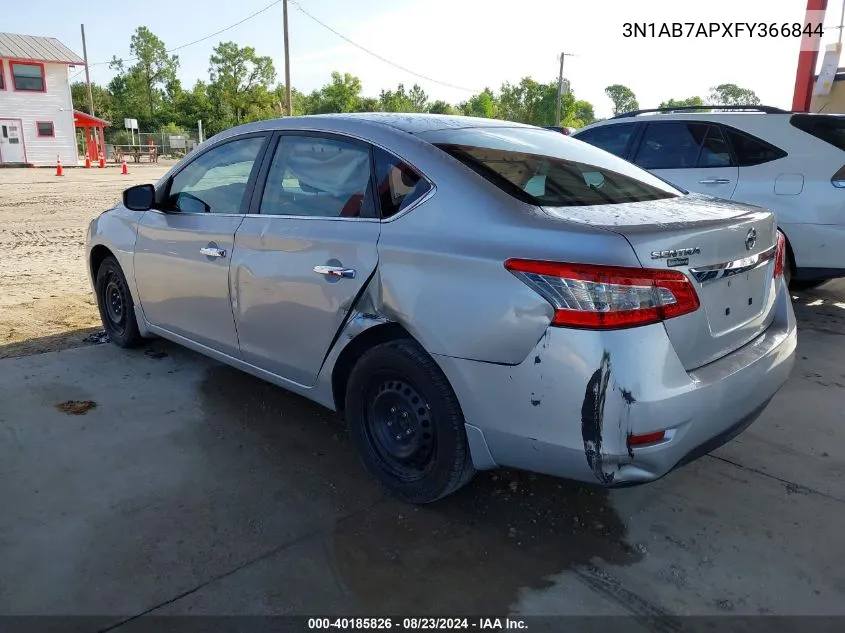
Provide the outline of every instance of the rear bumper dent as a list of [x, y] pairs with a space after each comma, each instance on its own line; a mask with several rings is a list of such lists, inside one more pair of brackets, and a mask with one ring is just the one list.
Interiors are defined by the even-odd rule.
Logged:
[[[635, 331], [595, 332], [550, 328], [524, 363], [509, 367], [443, 357], [436, 357], [456, 391], [465, 414], [473, 459], [479, 470], [499, 466], [523, 469], [608, 486], [627, 486], [653, 481], [730, 441], [756, 420], [791, 374], [797, 341], [797, 330], [788, 294], [781, 290], [774, 320], [767, 330], [746, 345], [719, 360], [689, 373], [683, 369], [662, 326], [646, 326]], [[627, 436], [672, 429], [671, 438], [659, 444], [628, 450]]]

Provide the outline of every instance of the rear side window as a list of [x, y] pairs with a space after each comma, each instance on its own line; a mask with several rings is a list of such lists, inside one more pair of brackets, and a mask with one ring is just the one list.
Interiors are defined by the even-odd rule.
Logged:
[[841, 150], [845, 150], [845, 117], [834, 115], [826, 115], [796, 114], [791, 117], [791, 124], [802, 131], [815, 137]]
[[753, 166], [773, 161], [787, 156], [786, 152], [758, 138], [731, 128], [726, 128], [726, 134], [732, 146], [739, 166]]
[[709, 127], [707, 124], [678, 122], [666, 122], [668, 123], [649, 124], [644, 133], [634, 159], [635, 163], [645, 169], [670, 169], [693, 168], [697, 167], [699, 154]]
[[575, 142], [564, 135], [551, 134], [541, 129], [516, 127], [504, 128], [470, 128], [427, 132], [420, 135], [513, 197], [530, 204], [546, 206], [583, 206], [659, 200], [678, 196], [680, 191], [629, 163], [590, 146]]
[[710, 125], [706, 134], [697, 162], [697, 167], [730, 167], [732, 162], [730, 153], [723, 133], [719, 125]]
[[271, 164], [259, 212], [266, 214], [332, 218], [371, 218], [375, 215], [371, 186], [371, 165], [369, 149], [362, 144], [341, 139], [294, 135], [282, 136]]
[[600, 126], [577, 134], [576, 138], [618, 156], [623, 157], [630, 139], [635, 130], [635, 125], [631, 123]]
[[388, 218], [393, 216], [407, 208], [422, 197], [430, 190], [431, 186], [422, 176], [407, 163], [380, 148], [375, 148], [375, 159], [378, 188], [378, 196], [380, 203], [382, 218]]

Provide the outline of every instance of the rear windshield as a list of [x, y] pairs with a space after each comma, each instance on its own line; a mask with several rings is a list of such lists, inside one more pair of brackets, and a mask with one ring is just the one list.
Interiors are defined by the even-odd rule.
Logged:
[[538, 128], [494, 128], [490, 127], [430, 131], [418, 134], [515, 198], [530, 204], [546, 206], [581, 206], [651, 201], [680, 196], [681, 191], [628, 162], [588, 144]]
[[791, 124], [795, 127], [841, 150], [845, 150], [845, 117], [836, 115], [830, 115], [796, 114], [791, 117]]

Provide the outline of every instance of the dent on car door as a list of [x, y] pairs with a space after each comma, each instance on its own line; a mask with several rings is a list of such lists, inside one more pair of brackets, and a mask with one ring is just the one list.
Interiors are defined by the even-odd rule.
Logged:
[[730, 200], [738, 180], [738, 170], [720, 126], [701, 122], [671, 121], [647, 124], [633, 157], [633, 163], [684, 189]]
[[236, 231], [243, 219], [257, 168], [268, 135], [251, 135], [220, 144], [202, 153], [179, 170], [166, 184], [157, 208], [145, 214], [139, 223], [134, 258], [134, 267], [140, 302], [146, 320], [155, 327], [233, 357], [239, 356], [238, 340], [232, 313], [229, 286], [229, 265]]
[[380, 223], [376, 210], [370, 146], [338, 135], [280, 134], [273, 154], [262, 169], [263, 193], [236, 233], [232, 265], [233, 305], [243, 360], [300, 385], [313, 385], [329, 348], [351, 307], [377, 267]]

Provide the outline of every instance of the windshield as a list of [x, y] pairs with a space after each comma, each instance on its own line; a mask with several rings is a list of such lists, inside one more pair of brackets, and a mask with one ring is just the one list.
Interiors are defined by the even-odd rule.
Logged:
[[626, 161], [585, 143], [540, 128], [503, 127], [499, 128], [471, 128], [431, 131], [418, 135], [449, 154], [509, 194], [527, 203], [542, 206], [581, 206], [651, 201], [680, 196], [682, 191]]

